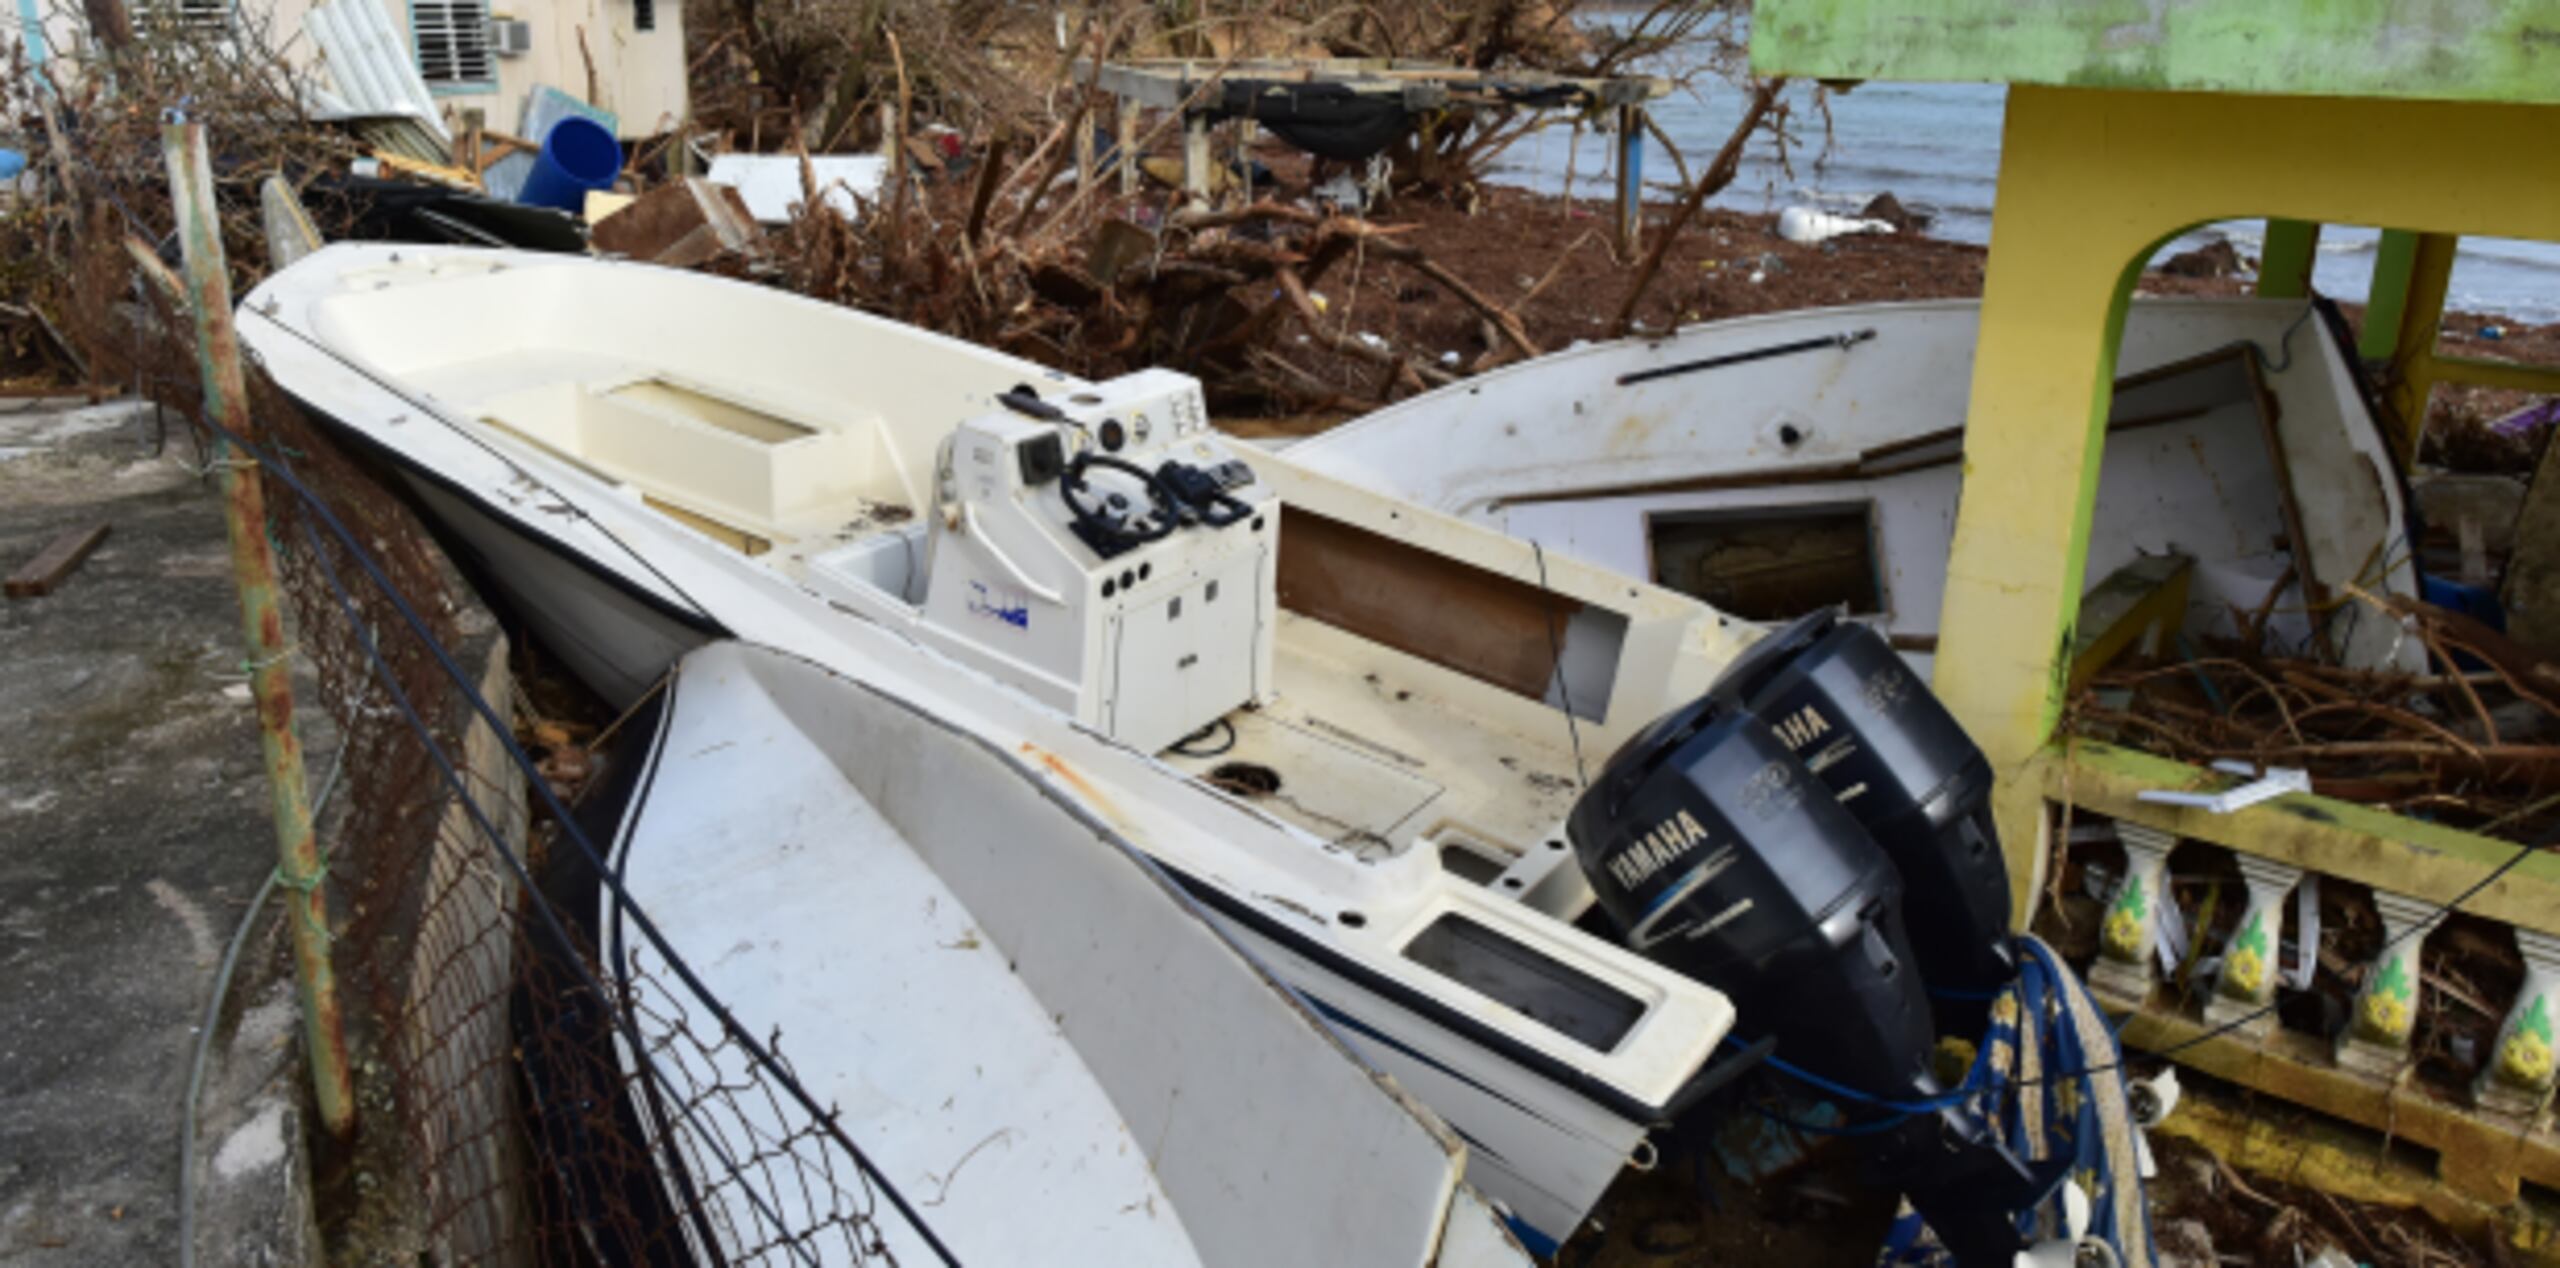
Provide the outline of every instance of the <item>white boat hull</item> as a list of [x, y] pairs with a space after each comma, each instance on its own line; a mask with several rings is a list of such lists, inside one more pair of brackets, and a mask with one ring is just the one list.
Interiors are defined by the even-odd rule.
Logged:
[[[1578, 877], [1555, 831], [1574, 791], [1575, 748], [1606, 748], [1704, 687], [1742, 638], [1698, 604], [1263, 457], [1238, 485], [1267, 508], [1167, 543], [1197, 553], [1091, 561], [1062, 533], [1054, 455], [1043, 486], [1009, 489], [1067, 429], [1034, 424], [1013, 399], [1027, 378], [1069, 406], [1133, 388], [1077, 381], [954, 341], [742, 283], [619, 263], [338, 245], [275, 275], [243, 304], [241, 333], [282, 387], [404, 473], [431, 514], [574, 671], [618, 703], [639, 698], [687, 650], [722, 633], [810, 661], [1003, 749], [1201, 896], [1373, 1061], [1408, 1081], [1482, 1156], [1469, 1173], [1525, 1231], [1560, 1242], [1670, 1112], [1703, 1086], [1734, 1014], [1722, 994], [1556, 919], [1545, 877]], [[1289, 770], [1289, 791], [1260, 801], [1225, 784], [1159, 720], [1122, 739], [1127, 710], [1093, 709], [1112, 626], [1090, 625], [1081, 648], [1057, 634], [1097, 590], [1121, 622], [1155, 622], [1115, 709], [1249, 667], [1253, 697], [1210, 695], [1240, 757]], [[1462, 622], [1467, 661], [1375, 599], [1410, 575], [1499, 618]], [[1271, 553], [1215, 552], [1277, 540], [1286, 530], [1299, 563], [1339, 569], [1321, 616], [1268, 604]], [[1113, 416], [1217, 467], [1230, 452], [1190, 408]], [[1207, 641], [1250, 632], [1254, 650], [1209, 667], [1162, 637], [1177, 622]], [[1502, 884], [1458, 874], [1443, 839], [1507, 850]], [[1557, 613], [1542, 666], [1507, 631]], [[1186, 402], [1157, 375], [1150, 401]], [[965, 566], [977, 589], [944, 585]]]
[[[1887, 631], [1925, 672], [1934, 648], [1962, 484], [1961, 449], [1980, 305], [1971, 301], [1930, 301], [1794, 311], [1699, 324], [1666, 336], [1587, 345], [1524, 362], [1390, 406], [1287, 447], [1288, 458], [1327, 474], [1541, 542], [1550, 550], [1687, 590], [1670, 526], [1861, 516], [1870, 587], [1863, 596], [1827, 595]], [[2271, 629], [2294, 645], [2312, 644], [2286, 503], [2294, 502], [2308, 571], [2329, 597], [2345, 588], [2415, 595], [2398, 461], [2360, 396], [2352, 364], [2301, 300], [2138, 300], [2126, 317], [2114, 417], [2100, 464], [2084, 577], [2090, 588], [2140, 558], [2174, 552], [2196, 560], [2188, 626], [2197, 633], [2234, 634], [2231, 612], [2274, 607]], [[2324, 629], [2351, 663], [2417, 666], [2424, 651], [2350, 601]], [[2251, 366], [2223, 357], [2246, 343]], [[1773, 621], [1798, 611], [1743, 611]]]
[[[1285, 925], [1266, 919], [1247, 923], [1213, 903], [1213, 918], [1322, 1015], [1341, 1039], [1440, 1115], [1471, 1147], [1467, 1179], [1509, 1215], [1512, 1229], [1540, 1253], [1548, 1253], [1580, 1223], [1631, 1159], [1651, 1156], [1646, 1137], [1655, 1117], [1636, 1105], [1611, 1106], [1567, 1091], [1511, 1053], [1471, 1040], [1442, 1009], [1435, 1016], [1398, 1004], [1389, 993], [1329, 968], [1320, 943], [1288, 937]], [[720, 636], [655, 599], [640, 598], [633, 583], [439, 481], [405, 470], [403, 476], [438, 522], [468, 545], [476, 561], [545, 643], [585, 682], [621, 708], [640, 698], [687, 653]], [[1204, 899], [1219, 891], [1185, 877]]]
[[461, 540], [483, 572], [500, 589], [509, 609], [528, 624], [546, 651], [560, 659], [570, 672], [618, 709], [629, 708], [683, 656], [724, 633], [715, 624], [668, 610], [499, 523], [468, 499], [412, 472], [402, 477], [436, 521]]
[[[632, 1024], [676, 1093], [645, 1099], [650, 1134], [694, 1164], [793, 1140], [795, 1119], [773, 1101], [684, 1095], [690, 1086], [757, 1081], [735, 1044], [701, 1043], [699, 1010], [663, 963], [672, 948], [750, 1034], [774, 1034], [792, 1071], [961, 1264], [1292, 1267], [1316, 1263], [1399, 1268], [1526, 1268], [1518, 1246], [1479, 1246], [1468, 1259], [1443, 1254], [1450, 1219], [1481, 1218], [1454, 1204], [1466, 1150], [1433, 1119], [1364, 1069], [1141, 855], [1045, 786], [1023, 761], [818, 665], [754, 646], [723, 641], [682, 662], [609, 846], [608, 867], [665, 941], [647, 939], [608, 895], [598, 911], [605, 963], [632, 997]], [[703, 1195], [720, 1260], [735, 1261], [790, 1230], [794, 1211], [725, 1183]], [[924, 1232], [876, 1204], [871, 1226], [900, 1263], [936, 1262]], [[856, 1262], [849, 1240], [811, 1237], [820, 1263]]]

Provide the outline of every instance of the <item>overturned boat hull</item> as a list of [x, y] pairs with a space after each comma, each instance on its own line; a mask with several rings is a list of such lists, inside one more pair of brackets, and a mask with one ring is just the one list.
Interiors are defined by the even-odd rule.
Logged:
[[[661, 1153], [705, 1162], [739, 1149], [787, 1149], [793, 1125], [774, 1105], [710, 1092], [749, 1079], [734, 1047], [701, 1043], [699, 1010], [667, 966], [678, 955], [749, 1033], [777, 1033], [782, 1058], [960, 1263], [1525, 1266], [1525, 1252], [1487, 1229], [1481, 1206], [1461, 1200], [1465, 1148], [1431, 1117], [1358, 1062], [1136, 851], [1043, 782], [1022, 760], [808, 660], [724, 641], [685, 659], [614, 812], [596, 915], [600, 956], [634, 1019], [631, 1037], [668, 1067], [640, 1115]], [[728, 1183], [672, 1200], [674, 1207], [707, 1209], [697, 1261], [731, 1261], [787, 1229], [794, 1211]], [[899, 1262], [934, 1262], [924, 1235], [875, 1201], [868, 1226]], [[624, 1041], [620, 1059], [639, 1079], [640, 1051]], [[652, 936], [626, 917], [626, 903], [651, 915]], [[850, 1261], [814, 1237], [820, 1262]]]
[[[1879, 626], [1923, 669], [1933, 658], [1963, 476], [1961, 453], [1980, 303], [1932, 301], [1806, 310], [1732, 319], [1558, 352], [1401, 402], [1287, 447], [1287, 456], [1315, 470], [1544, 543], [1547, 548], [1695, 594], [1734, 615], [1772, 621], [1835, 605]], [[2373, 416], [2332, 314], [2305, 300], [2135, 300], [2126, 317], [2084, 573], [2089, 588], [2148, 556], [2191, 559], [2190, 632], [2236, 633], [2233, 614], [2267, 610], [2276, 636], [2306, 648], [2328, 642], [2349, 663], [2415, 665], [2422, 649], [2345, 597], [2346, 587], [2413, 596], [2419, 583], [2406, 545], [2409, 510], [2391, 440]], [[2315, 628], [2305, 609], [2332, 613]]]

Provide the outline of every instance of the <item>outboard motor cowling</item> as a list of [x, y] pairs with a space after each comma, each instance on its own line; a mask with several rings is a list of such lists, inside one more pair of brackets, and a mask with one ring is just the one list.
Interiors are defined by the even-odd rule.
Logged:
[[1981, 1030], [1988, 997], [2015, 977], [2010, 938], [2010, 884], [1989, 806], [1993, 777], [1989, 761], [1897, 652], [1873, 629], [1825, 610], [1797, 619], [1754, 644], [1728, 668], [1711, 690], [1757, 713], [1860, 823], [1902, 875], [1905, 922], [1921, 976], [1938, 995], [1937, 1014], [1947, 1030], [1970, 1036]]
[[1932, 1094], [1926, 1063], [1934, 1040], [1926, 1000], [1900, 921], [1900, 880], [1880, 849], [1765, 723], [1730, 701], [1709, 696], [1656, 721], [1615, 753], [1569, 815], [1568, 835], [1599, 901], [1634, 950], [1727, 993], [1749, 1032], [1776, 1037], [1781, 1057], [1824, 1076], [1892, 1097]]

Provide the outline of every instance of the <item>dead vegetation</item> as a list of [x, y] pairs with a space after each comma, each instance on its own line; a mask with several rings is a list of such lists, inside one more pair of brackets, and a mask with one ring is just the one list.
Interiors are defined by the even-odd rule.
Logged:
[[[1700, 204], [1727, 183], [1744, 148], [1787, 141], [1783, 86], [1744, 84], [1731, 7], [1663, 3], [1594, 25], [1574, 0], [1450, 0], [1417, 6], [1117, 2], [1061, 8], [956, 0], [731, 0], [688, 16], [694, 114], [671, 135], [634, 145], [624, 187], [642, 191], [725, 149], [808, 154], [896, 150], [901, 158], [880, 196], [847, 215], [810, 196], [787, 227], [700, 266], [782, 285], [1097, 378], [1153, 364], [1179, 364], [1204, 378], [1216, 408], [1231, 415], [1298, 416], [1355, 411], [1561, 346], [1524, 314], [1531, 305], [1567, 303], [1616, 320], [1566, 337], [1669, 324], [1698, 309], [1688, 278], [1656, 278]], [[1079, 169], [1080, 151], [1111, 149], [1111, 102], [1073, 84], [1075, 58], [1164, 55], [1211, 59], [1304, 55], [1427, 58], [1469, 67], [1583, 74], [1666, 73], [1685, 91], [1752, 92], [1753, 109], [1637, 264], [1613, 258], [1611, 237], [1592, 216], [1551, 259], [1513, 260], [1497, 282], [1443, 258], [1467, 250], [1444, 226], [1497, 200], [1480, 178], [1493, 154], [1542, 128], [1605, 128], [1612, 112], [1469, 105], [1428, 118], [1372, 172], [1366, 209], [1316, 198], [1323, 171], [1275, 143], [1251, 148], [1260, 179], [1251, 202], [1195, 207], [1158, 181]], [[11, 98], [42, 128], [40, 196], [15, 203], [1, 229], [0, 300], [35, 315], [14, 341], [40, 355], [32, 331], [49, 323], [97, 378], [122, 375], [114, 301], [131, 292], [118, 245], [126, 232], [158, 244], [168, 227], [156, 136], [162, 110], [181, 102], [214, 136], [236, 290], [245, 292], [266, 270], [253, 193], [259, 178], [279, 173], [311, 195], [368, 148], [342, 129], [309, 121], [294, 71], [257, 50], [273, 38], [190, 45], [184, 32], [146, 29], [44, 91], [22, 73]], [[1425, 337], [1360, 298], [1379, 289], [1394, 302], [1464, 314]], [[1147, 116], [1134, 151], [1163, 161], [1181, 149], [1179, 112]], [[1591, 280], [1593, 260], [1612, 273], [1606, 294], [1556, 292], [1557, 280]], [[340, 230], [351, 212], [318, 205], [323, 233]]]
[[[1510, 1], [1395, 7], [1128, 6], [1049, 12], [1036, 21], [1011, 8], [956, 6], [930, 40], [906, 40], [894, 5], [855, 6], [864, 28], [829, 27], [830, 61], [800, 26], [773, 22], [749, 0], [697, 35], [698, 125], [737, 149], [842, 148], [929, 117], [960, 130], [954, 153], [914, 149], [876, 201], [848, 217], [810, 197], [767, 259], [721, 265], [1094, 378], [1166, 363], [1200, 375], [1219, 411], [1277, 416], [1356, 410], [1549, 350], [1520, 315], [1559, 273], [1563, 260], [1540, 261], [1529, 283], [1504, 295], [1463, 278], [1439, 257], [1447, 241], [1316, 197], [1320, 167], [1267, 144], [1248, 156], [1265, 174], [1258, 201], [1202, 209], [1150, 178], [1125, 189], [1113, 173], [1078, 170], [1079, 142], [1108, 152], [1107, 101], [1070, 84], [1076, 57], [1186, 55], [1212, 60], [1295, 55], [1424, 57], [1467, 65], [1603, 75], [1676, 60], [1684, 84], [1727, 81], [1739, 74], [1729, 10], [1664, 4], [1611, 25], [1599, 39], [1576, 20], [1581, 6]], [[1481, 169], [1495, 152], [1542, 127], [1599, 125], [1598, 114], [1472, 107], [1432, 119], [1390, 152], [1376, 182], [1397, 205], [1482, 205]], [[1607, 310], [1627, 329], [1673, 241], [1704, 200], [1728, 184], [1747, 145], [1786, 140], [1782, 83], [1750, 88], [1752, 108]], [[1395, 276], [1395, 295], [1447, 296], [1472, 322], [1462, 339], [1419, 348], [1359, 327], [1329, 302], [1324, 286]], [[1177, 112], [1150, 117], [1132, 150], [1160, 157], [1181, 139]], [[1014, 72], [994, 94], [963, 91], [989, 80], [991, 58]], [[1040, 94], [1019, 94], [1022, 82], [1048, 83]]]
[[[2560, 835], [2560, 667], [2476, 619], [2417, 601], [2356, 593], [2342, 602], [2366, 606], [2428, 652], [2429, 673], [2353, 669], [2307, 655], [2261, 655], [2250, 649], [2103, 670], [2071, 705], [2064, 723], [2069, 734], [2126, 744], [2200, 766], [2222, 759], [2308, 770], [2315, 792], [2514, 841], [2546, 844]], [[2242, 613], [2244, 628], [2266, 619]]]

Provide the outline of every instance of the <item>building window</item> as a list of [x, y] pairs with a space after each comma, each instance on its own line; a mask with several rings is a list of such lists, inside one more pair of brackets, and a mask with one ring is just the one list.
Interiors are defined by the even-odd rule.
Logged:
[[489, 14], [485, 0], [411, 0], [411, 32], [421, 78], [434, 90], [484, 91], [494, 88], [497, 79], [489, 37]]
[[647, 32], [656, 30], [655, 4], [654, 0], [634, 0], [634, 29], [639, 32]]

